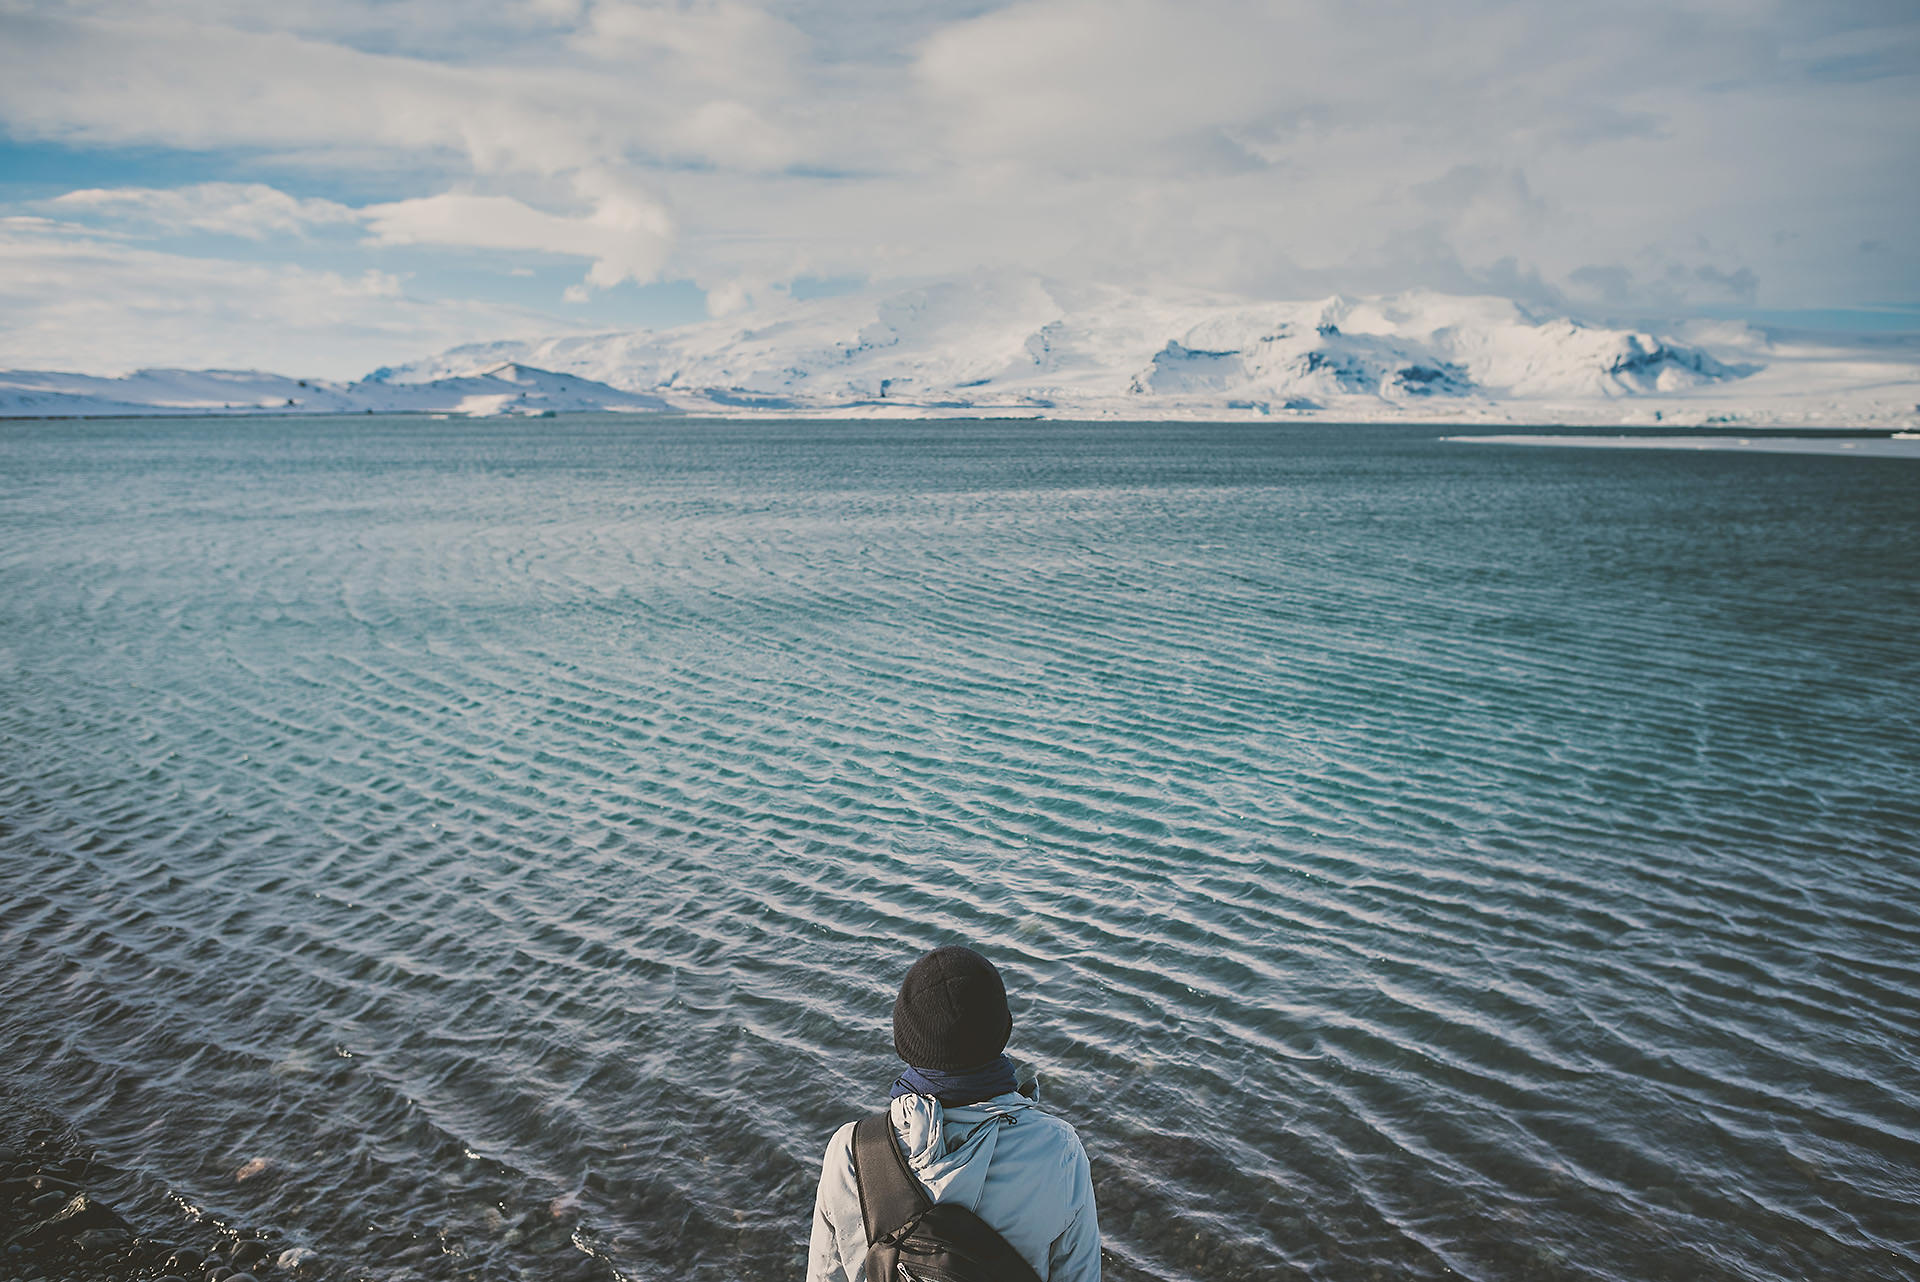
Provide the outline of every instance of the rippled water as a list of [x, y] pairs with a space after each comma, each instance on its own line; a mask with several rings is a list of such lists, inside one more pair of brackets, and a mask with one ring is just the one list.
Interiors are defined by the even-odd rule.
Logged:
[[314, 1247], [340, 1277], [797, 1279], [821, 1143], [892, 1079], [887, 1014], [898, 975], [921, 949], [961, 939], [998, 958], [1015, 993], [1016, 1043], [1092, 1153], [1112, 1278], [1895, 1279], [1920, 1271], [1920, 656], [1920, 464], [1910, 460], [1540, 449], [1442, 443], [1433, 429], [568, 421], [494, 425], [377, 420], [0, 425], [0, 1082], [62, 1113], [138, 1187]]

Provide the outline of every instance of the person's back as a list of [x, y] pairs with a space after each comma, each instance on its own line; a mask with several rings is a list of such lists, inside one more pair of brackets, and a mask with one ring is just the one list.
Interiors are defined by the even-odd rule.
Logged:
[[[943, 948], [924, 956], [909, 972], [894, 1008], [895, 1048], [908, 1065], [893, 1087], [888, 1116], [896, 1142], [920, 1186], [935, 1203], [958, 1203], [977, 1214], [1031, 1265], [1043, 1282], [1096, 1282], [1100, 1275], [1099, 1230], [1087, 1157], [1073, 1129], [1020, 1093], [1004, 1049], [1012, 1026], [1000, 977], [988, 961], [966, 948]], [[852, 1151], [852, 1122], [838, 1130], [827, 1145], [816, 1201], [807, 1282], [893, 1282], [866, 1278], [867, 1241]]]

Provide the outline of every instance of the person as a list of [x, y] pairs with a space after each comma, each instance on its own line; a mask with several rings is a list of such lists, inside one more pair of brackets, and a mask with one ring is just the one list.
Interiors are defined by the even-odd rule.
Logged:
[[[1013, 1024], [1001, 975], [987, 959], [966, 946], [947, 946], [925, 954], [908, 970], [893, 1008], [893, 1046], [906, 1066], [891, 1089], [888, 1111], [893, 1137], [916, 1181], [934, 1203], [958, 1202], [980, 1217], [1029, 1263], [1043, 1282], [1099, 1282], [1100, 1238], [1088, 1158], [1072, 1126], [1044, 1110], [1018, 1086], [1015, 1066], [1005, 1053]], [[853, 1159], [853, 1122], [838, 1128], [825, 1149], [814, 1212], [806, 1282], [883, 1282], [866, 1278], [867, 1241]]]

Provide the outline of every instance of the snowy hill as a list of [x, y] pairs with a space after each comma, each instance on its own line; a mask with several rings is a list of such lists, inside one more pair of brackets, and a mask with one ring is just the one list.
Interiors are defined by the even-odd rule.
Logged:
[[1285, 418], [1594, 424], [1727, 422], [1817, 426], [1920, 425], [1920, 335], [1846, 336], [1768, 333], [1740, 324], [1690, 324], [1671, 335], [1607, 328], [1532, 314], [1508, 299], [1415, 293], [1379, 298], [1266, 303], [1206, 296], [1167, 298], [1004, 273], [980, 273], [957, 281], [803, 301], [780, 300], [743, 316], [660, 330], [468, 345], [347, 384], [245, 373], [150, 370], [112, 380], [59, 374], [0, 374], [0, 414], [419, 412], [509, 414], [606, 410], [873, 416], [1034, 415], [1059, 418]]
[[1679, 337], [1587, 326], [1564, 318], [1538, 318], [1506, 299], [1414, 293], [1388, 298], [1262, 303], [1203, 297], [1174, 300], [1019, 276], [982, 274], [922, 288], [771, 305], [746, 316], [664, 330], [467, 346], [395, 372], [395, 378], [443, 378], [487, 362], [513, 360], [659, 396], [681, 411], [888, 415], [1013, 414], [1135, 418], [1276, 415], [1349, 421], [1397, 418], [1578, 423], [1912, 423], [1920, 400], [1920, 343], [1913, 338], [1770, 337], [1743, 325], [1695, 325]]
[[622, 391], [580, 377], [501, 361], [453, 377], [389, 380], [386, 370], [354, 383], [294, 378], [251, 371], [142, 370], [116, 378], [32, 371], [0, 372], [0, 416], [86, 416], [176, 414], [274, 414], [430, 412], [475, 416], [522, 415], [605, 410], [645, 411], [665, 408], [660, 399]]

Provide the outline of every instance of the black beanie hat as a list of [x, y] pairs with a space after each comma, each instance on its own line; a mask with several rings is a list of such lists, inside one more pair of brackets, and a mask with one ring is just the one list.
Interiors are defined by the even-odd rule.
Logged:
[[1011, 1033], [1011, 1016], [1001, 975], [987, 959], [965, 946], [946, 946], [924, 955], [907, 973], [893, 1008], [894, 1044], [897, 1054], [911, 1067], [952, 1072], [975, 1068], [990, 1062], [1004, 1050]]

